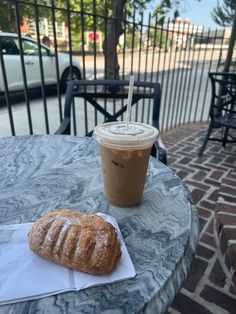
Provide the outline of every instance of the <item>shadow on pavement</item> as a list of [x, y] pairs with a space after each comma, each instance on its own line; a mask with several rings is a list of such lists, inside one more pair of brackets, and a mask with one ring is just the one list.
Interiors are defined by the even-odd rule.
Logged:
[[[23, 104], [21, 103], [24, 102], [25, 102], [25, 96], [24, 91], [19, 91], [21, 92], [13, 92], [9, 94], [9, 101], [11, 105]], [[43, 97], [41, 88], [33, 88], [35, 89], [30, 89], [28, 90], [28, 94], [29, 100], [35, 100], [40, 99], [40, 101]], [[46, 87], [45, 90], [45, 96], [48, 98], [57, 96], [57, 88], [55, 87]], [[6, 99], [4, 95], [0, 95], [0, 107], [5, 106], [6, 106]]]

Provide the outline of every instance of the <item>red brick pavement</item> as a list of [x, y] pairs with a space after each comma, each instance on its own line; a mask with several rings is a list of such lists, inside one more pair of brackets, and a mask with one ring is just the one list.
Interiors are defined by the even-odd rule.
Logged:
[[[168, 154], [168, 165], [187, 185], [197, 206], [199, 216], [200, 228], [199, 243], [195, 260], [188, 276], [181, 290], [176, 296], [171, 306], [168, 310], [166, 314], [175, 314], [179, 313], [184, 314], [204, 314], [213, 313], [215, 314], [236, 313], [236, 287], [232, 285], [231, 279], [227, 275], [223, 264], [219, 257], [217, 245], [214, 220], [217, 203], [226, 203], [227, 208], [234, 208], [236, 201], [236, 176], [229, 174], [236, 170], [236, 144], [227, 144], [225, 149], [220, 142], [215, 142], [209, 141], [206, 150], [200, 159], [197, 154], [207, 129], [207, 125], [199, 124], [191, 124], [179, 128], [164, 134], [162, 138], [167, 148]], [[236, 274], [233, 279], [236, 283]]]

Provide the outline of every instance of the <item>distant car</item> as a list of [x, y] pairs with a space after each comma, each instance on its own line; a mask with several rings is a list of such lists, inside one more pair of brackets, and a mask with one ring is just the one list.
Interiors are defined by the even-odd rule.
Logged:
[[[21, 63], [18, 35], [14, 33], [10, 33], [0, 32], [0, 38], [1, 44], [0, 46], [2, 50], [7, 79], [8, 87], [9, 91], [16, 91], [23, 90], [24, 86]], [[38, 87], [42, 85], [40, 70], [39, 48], [37, 42], [26, 36], [22, 36], [22, 44], [24, 55], [24, 61], [28, 88]], [[57, 83], [56, 66], [56, 57], [54, 52], [47, 46], [40, 43], [43, 66], [44, 78], [45, 85], [54, 85]], [[60, 87], [62, 92], [65, 92], [67, 83], [70, 78], [70, 61], [69, 54], [58, 52], [58, 61], [59, 69]], [[82, 71], [79, 63], [73, 56], [72, 61], [73, 79], [82, 79]], [[4, 86], [2, 72], [0, 70], [0, 92], [4, 91]]]

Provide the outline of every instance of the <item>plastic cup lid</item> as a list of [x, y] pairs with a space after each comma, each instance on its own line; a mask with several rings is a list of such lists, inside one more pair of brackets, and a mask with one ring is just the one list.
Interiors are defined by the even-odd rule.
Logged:
[[94, 128], [94, 136], [97, 141], [101, 144], [106, 146], [125, 147], [148, 147], [152, 145], [158, 138], [159, 132], [155, 127], [143, 123], [135, 122], [129, 122], [129, 126], [126, 126], [125, 122], [110, 122], [108, 123], [101, 124]]

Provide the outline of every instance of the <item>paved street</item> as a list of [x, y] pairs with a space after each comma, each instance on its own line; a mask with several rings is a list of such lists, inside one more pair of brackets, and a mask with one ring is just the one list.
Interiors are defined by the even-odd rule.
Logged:
[[[16, 135], [29, 134], [29, 128], [27, 110], [26, 103], [24, 100], [24, 93], [18, 93], [10, 98], [13, 118], [14, 122]], [[45, 122], [44, 113], [43, 102], [40, 94], [40, 90], [30, 92], [30, 109], [32, 118], [33, 130], [34, 134], [46, 134]], [[48, 116], [49, 117], [50, 133], [52, 133], [56, 130], [59, 125], [60, 118], [59, 113], [59, 109], [57, 96], [55, 90], [53, 90], [48, 92], [47, 100]], [[9, 121], [8, 109], [3, 98], [0, 98], [1, 103], [0, 110], [0, 124], [1, 126], [0, 137], [9, 136], [11, 135], [10, 120]]]
[[[132, 55], [128, 52], [123, 60], [123, 54], [119, 54], [120, 73], [123, 73], [123, 65], [125, 74], [128, 79], [132, 67], [136, 78], [140, 80], [151, 80], [160, 82], [162, 87], [162, 101], [160, 119], [163, 130], [169, 128], [174, 119], [175, 124], [181, 124], [185, 121], [189, 122], [192, 121], [206, 120], [208, 115], [210, 96], [210, 87], [207, 81], [209, 68], [215, 69], [217, 65], [217, 61], [219, 57], [219, 51], [216, 51], [212, 56], [210, 51], [203, 51], [199, 52], [193, 51], [189, 52], [188, 61], [184, 62], [185, 52], [177, 52], [159, 53], [150, 51], [148, 54], [144, 52], [134, 54], [132, 60]], [[47, 89], [46, 110], [44, 108], [40, 90], [31, 91], [29, 95], [30, 109], [34, 134], [46, 134], [45, 117], [45, 111], [47, 112], [49, 124], [49, 133], [53, 133], [58, 128], [60, 121], [60, 113], [59, 102], [55, 88], [51, 89]], [[16, 135], [29, 134], [28, 112], [23, 93], [18, 93], [11, 96], [10, 100]], [[86, 79], [101, 78], [104, 74], [104, 60], [102, 55], [97, 55], [96, 62], [96, 74], [94, 70], [95, 61], [93, 56], [85, 56]], [[12, 135], [8, 111], [3, 97], [0, 97], [0, 124], [1, 126], [0, 137], [8, 136]], [[78, 134], [83, 135], [84, 130], [82, 124], [84, 116], [83, 102], [79, 102], [79, 112], [78, 116], [80, 128]], [[93, 110], [94, 109], [90, 109], [90, 115], [92, 120], [94, 120]], [[61, 102], [63, 111], [63, 96]], [[78, 58], [82, 65], [81, 57]], [[205, 56], [205, 60], [203, 64], [203, 60]]]

